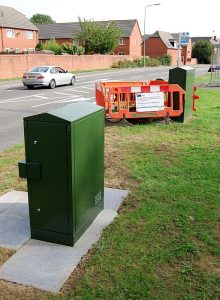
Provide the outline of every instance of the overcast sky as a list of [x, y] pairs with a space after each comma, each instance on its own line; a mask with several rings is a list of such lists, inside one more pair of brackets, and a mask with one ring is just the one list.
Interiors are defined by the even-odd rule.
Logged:
[[12, 7], [22, 13], [28, 18], [37, 13], [46, 14], [52, 17], [57, 22], [72, 22], [77, 21], [79, 17], [87, 19], [100, 20], [129, 19], [138, 19], [139, 25], [143, 35], [144, 29], [144, 16], [145, 6], [159, 2], [160, 6], [146, 7], [146, 33], [152, 33], [157, 30], [171, 32], [189, 32], [191, 36], [211, 36], [216, 35], [220, 38], [220, 19], [219, 15], [220, 7], [220, 0], [211, 0], [207, 1], [201, 0], [185, 0], [181, 1], [175, 0], [161, 0], [156, 1], [146, 0], [138, 0], [134, 1], [122, 0], [109, 0], [111, 1], [99, 0], [43, 0], [34, 1], [28, 0], [0, 0], [0, 4]]

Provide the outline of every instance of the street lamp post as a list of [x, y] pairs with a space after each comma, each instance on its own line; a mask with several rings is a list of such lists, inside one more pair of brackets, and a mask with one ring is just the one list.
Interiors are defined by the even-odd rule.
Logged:
[[145, 30], [146, 16], [146, 8], [152, 6], [157, 6], [161, 4], [159, 3], [153, 3], [155, 4], [150, 4], [145, 6], [144, 21], [144, 42], [143, 40], [144, 46], [143, 44], [144, 48], [143, 46], [144, 50], [143, 49], [144, 53], [143, 56], [144, 62], [144, 69], [145, 67], [145, 59], [146, 53], [144, 52], [146, 52], [145, 37]]

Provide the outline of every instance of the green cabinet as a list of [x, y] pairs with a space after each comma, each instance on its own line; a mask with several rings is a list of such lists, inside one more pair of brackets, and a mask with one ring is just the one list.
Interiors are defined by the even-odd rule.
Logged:
[[31, 233], [31, 237], [36, 239], [63, 244], [71, 246], [75, 243], [103, 208], [104, 190], [104, 110], [99, 106], [83, 102], [71, 104], [45, 113], [24, 118], [25, 152], [26, 156], [26, 160], [19, 163], [19, 173], [20, 177], [27, 177]]
[[[175, 118], [176, 121], [181, 122], [185, 122], [192, 117], [193, 105], [194, 84], [195, 76], [195, 69], [192, 68], [188, 66], [181, 66], [169, 70], [169, 83], [172, 84], [177, 84], [186, 92], [183, 103], [183, 112], [179, 117]], [[175, 94], [174, 96], [174, 106], [175, 104]]]

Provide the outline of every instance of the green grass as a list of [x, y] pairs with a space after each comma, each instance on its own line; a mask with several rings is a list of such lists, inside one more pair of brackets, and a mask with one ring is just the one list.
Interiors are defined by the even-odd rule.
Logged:
[[[129, 189], [130, 193], [121, 208], [118, 216], [115, 220], [104, 232], [100, 240], [82, 261], [76, 272], [72, 275], [63, 289], [58, 295], [54, 295], [53, 299], [188, 299], [220, 299], [220, 183], [220, 90], [199, 89], [197, 94], [201, 97], [197, 102], [198, 111], [193, 113], [193, 119], [185, 124], [173, 123], [166, 125], [155, 123], [130, 127], [106, 127], [106, 134], [108, 141], [106, 145], [106, 153], [111, 156], [110, 167], [116, 169], [111, 174], [125, 177], [123, 188]], [[1, 154], [0, 167], [1, 193], [10, 189], [26, 189], [25, 181], [17, 179], [17, 161], [23, 158], [23, 147], [19, 146]], [[114, 156], [118, 163], [112, 163]], [[111, 173], [106, 172], [106, 176]]]
[[0, 195], [5, 193], [13, 189], [20, 190], [25, 190], [27, 189], [26, 185], [26, 181], [23, 180], [18, 177], [18, 161], [24, 159], [24, 149], [23, 145], [17, 145], [19, 146], [12, 147], [12, 148], [1, 153], [0, 154]]
[[11, 81], [15, 80], [19, 80], [22, 78], [20, 77], [14, 77], [16, 78], [12, 78], [0, 79], [0, 82]]
[[[212, 73], [207, 73], [202, 76], [196, 77], [195, 80], [195, 84], [202, 83], [209, 83], [210, 82], [211, 74]], [[208, 69], [208, 66], [207, 67]]]
[[186, 124], [173, 124], [169, 126], [152, 124], [118, 129], [124, 149], [124, 161], [129, 171], [129, 178], [138, 183], [137, 188], [130, 186], [131, 194], [125, 202], [117, 219], [105, 232], [102, 238], [92, 252], [90, 258], [82, 268], [82, 276], [75, 289], [67, 291], [65, 296], [60, 299], [220, 299], [220, 238], [219, 234], [220, 216], [220, 186], [219, 182], [220, 174], [220, 107], [219, 103], [220, 91], [212, 91], [199, 89], [198, 110], [191, 121]]

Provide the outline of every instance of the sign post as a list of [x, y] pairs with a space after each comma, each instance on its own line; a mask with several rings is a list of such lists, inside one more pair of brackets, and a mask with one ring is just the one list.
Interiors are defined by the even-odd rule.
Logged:
[[181, 63], [181, 46], [187, 46], [189, 42], [189, 32], [181, 32], [179, 33], [178, 46], [178, 58], [177, 65], [178, 67]]

